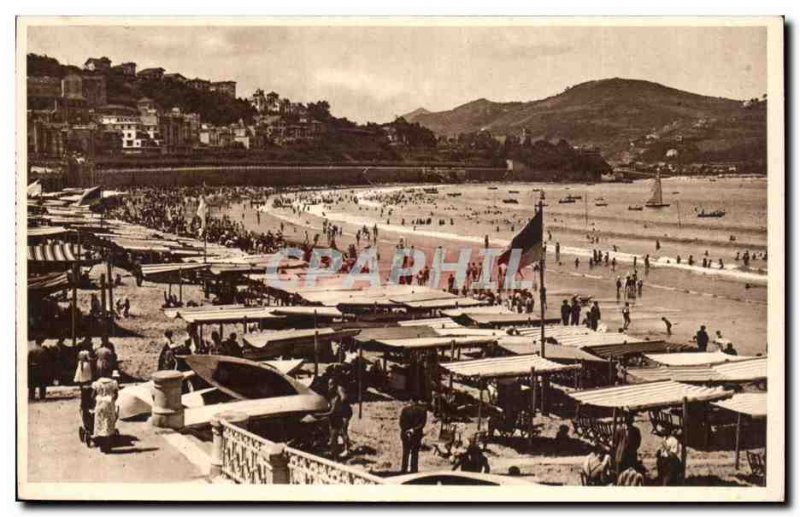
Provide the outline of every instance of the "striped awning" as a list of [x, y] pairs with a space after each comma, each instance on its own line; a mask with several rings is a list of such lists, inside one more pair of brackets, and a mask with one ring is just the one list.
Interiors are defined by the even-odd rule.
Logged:
[[[536, 314], [502, 314], [480, 313], [471, 313], [467, 312], [456, 318], [459, 321], [463, 320], [466, 324], [480, 327], [491, 326], [507, 326], [520, 325], [537, 326], [541, 324], [541, 318]], [[560, 318], [553, 317], [544, 319], [544, 325], [558, 323]]]
[[73, 243], [59, 243], [40, 244], [28, 246], [28, 262], [74, 262], [79, 260], [84, 263], [99, 260], [99, 257], [85, 248]]
[[680, 382], [695, 383], [722, 382], [726, 379], [711, 367], [679, 366], [673, 367], [641, 368], [627, 368], [626, 373], [637, 380], [649, 382], [664, 380], [672, 380]]
[[709, 401], [719, 400], [730, 397], [733, 393], [720, 387], [711, 387], [699, 386], [667, 380], [649, 383], [618, 386], [573, 392], [568, 395], [582, 404], [635, 411], [678, 406], [682, 404], [684, 397], [688, 402]]
[[70, 287], [69, 279], [67, 273], [52, 273], [28, 278], [28, 292], [34, 292], [42, 296]]
[[749, 360], [727, 363], [716, 365], [713, 368], [729, 382], [749, 382], [762, 380], [767, 378], [768, 361], [767, 357], [760, 357]]
[[738, 393], [727, 399], [712, 403], [718, 407], [738, 413], [745, 414], [754, 417], [763, 417], [767, 416], [767, 393]]
[[459, 377], [482, 378], [520, 377], [530, 374], [533, 368], [537, 374], [545, 374], [580, 369], [580, 365], [569, 365], [557, 363], [543, 358], [537, 355], [530, 354], [506, 357], [498, 357], [447, 363], [441, 364], [441, 367]]
[[343, 313], [335, 307], [313, 306], [279, 306], [273, 308], [273, 314], [281, 316], [293, 316], [316, 317], [322, 319], [326, 319], [339, 318], [343, 317]]

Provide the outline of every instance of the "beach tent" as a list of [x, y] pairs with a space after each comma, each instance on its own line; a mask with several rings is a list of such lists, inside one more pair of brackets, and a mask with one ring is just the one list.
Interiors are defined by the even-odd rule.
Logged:
[[735, 393], [720, 387], [705, 387], [666, 380], [639, 384], [615, 386], [566, 393], [579, 404], [575, 414], [577, 421], [581, 404], [613, 409], [611, 433], [611, 450], [616, 449], [616, 434], [619, 412], [635, 412], [677, 407], [682, 407], [682, 429], [680, 436], [682, 443], [681, 451], [682, 455], [683, 476], [685, 480], [687, 444], [689, 424], [689, 403], [712, 402], [731, 397]]
[[[542, 322], [541, 318], [533, 314], [508, 313], [498, 314], [475, 312], [465, 312], [454, 318], [457, 322], [467, 326], [471, 326], [481, 328], [494, 328], [523, 325], [530, 326], [541, 326]], [[545, 318], [544, 323], [546, 325], [555, 324], [560, 322], [560, 318], [554, 317], [552, 318]]]
[[720, 352], [677, 352], [675, 353], [654, 354], [650, 353], [644, 355], [646, 358], [661, 365], [670, 366], [697, 366], [706, 365], [708, 366], [722, 363], [740, 361], [752, 359], [754, 356], [743, 356], [731, 355]]
[[767, 379], [767, 357], [758, 357], [743, 360], [716, 364], [709, 366], [705, 365], [691, 366], [667, 366], [646, 368], [628, 368], [627, 374], [637, 379], [645, 381], [668, 380], [693, 383], [743, 383], [760, 381]]
[[557, 363], [533, 354], [502, 357], [495, 357], [472, 360], [444, 363], [439, 366], [450, 375], [449, 388], [452, 392], [454, 377], [469, 379], [478, 383], [479, 391], [477, 427], [480, 431], [483, 413], [483, 394], [488, 379], [502, 379], [528, 377], [532, 391], [531, 404], [531, 415], [535, 414], [537, 402], [536, 392], [538, 380], [541, 379], [541, 398], [542, 410], [545, 411], [546, 385], [545, 380], [552, 374], [580, 370], [581, 365], [570, 365]]
[[727, 399], [711, 403], [715, 406], [736, 413], [735, 450], [735, 467], [738, 471], [740, 460], [742, 421], [743, 417], [756, 421], [766, 420], [767, 416], [767, 393], [763, 392], [757, 393], [738, 393]]

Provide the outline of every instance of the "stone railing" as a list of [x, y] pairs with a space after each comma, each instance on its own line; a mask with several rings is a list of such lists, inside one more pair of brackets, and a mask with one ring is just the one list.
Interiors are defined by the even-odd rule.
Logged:
[[246, 416], [236, 413], [224, 413], [214, 417], [211, 422], [213, 437], [210, 474], [211, 479], [220, 476], [244, 484], [340, 484], [357, 485], [386, 483], [382, 478], [339, 463], [262, 438], [246, 430], [248, 420]]

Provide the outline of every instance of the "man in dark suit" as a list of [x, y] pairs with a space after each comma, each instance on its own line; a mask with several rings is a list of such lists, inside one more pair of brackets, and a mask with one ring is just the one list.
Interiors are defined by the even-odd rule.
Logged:
[[422, 404], [418, 397], [413, 397], [412, 403], [402, 409], [399, 419], [399, 423], [401, 432], [402, 450], [402, 464], [401, 473], [409, 472], [414, 473], [418, 471], [418, 459], [423, 433], [427, 420], [427, 410], [426, 406]]

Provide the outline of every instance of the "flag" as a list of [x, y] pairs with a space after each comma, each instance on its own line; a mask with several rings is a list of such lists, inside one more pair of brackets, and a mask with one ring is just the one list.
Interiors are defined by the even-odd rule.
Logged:
[[199, 202], [197, 210], [197, 215], [201, 221], [201, 233], [205, 234], [206, 220], [208, 212], [208, 207], [205, 201], [204, 196], [201, 196]]
[[539, 260], [543, 257], [543, 220], [542, 213], [540, 210], [534, 217], [513, 239], [509, 247], [502, 253], [498, 259], [498, 264], [508, 264], [512, 249], [522, 249], [522, 254], [519, 267], [522, 268]]
[[101, 188], [97, 186], [85, 190], [84, 192], [76, 203], [76, 206], [92, 206], [100, 202], [102, 198], [102, 193]]
[[42, 185], [38, 179], [27, 186], [27, 197], [38, 197], [42, 195]]

